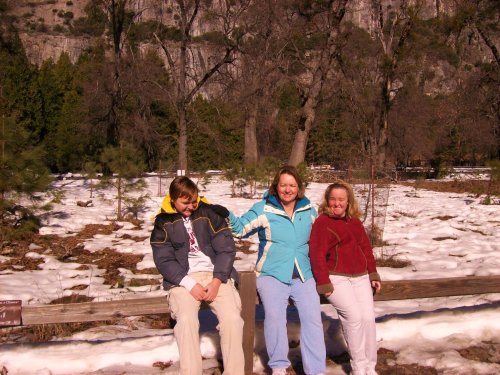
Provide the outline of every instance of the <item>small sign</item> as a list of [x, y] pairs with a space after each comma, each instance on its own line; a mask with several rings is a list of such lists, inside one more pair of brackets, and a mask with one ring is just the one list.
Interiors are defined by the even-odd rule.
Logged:
[[21, 325], [21, 300], [7, 300], [5, 301], [0, 301], [0, 327], [13, 326], [17, 326]]

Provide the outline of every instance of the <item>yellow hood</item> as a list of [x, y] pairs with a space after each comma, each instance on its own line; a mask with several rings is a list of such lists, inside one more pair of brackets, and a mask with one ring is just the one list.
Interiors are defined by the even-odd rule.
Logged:
[[[163, 212], [170, 213], [174, 213], [177, 211], [172, 206], [169, 194], [167, 194], [163, 200], [162, 202], [161, 209], [159, 213]], [[198, 196], [197, 200], [197, 204], [199, 204], [201, 200], [202, 201], [207, 204], [209, 204], [208, 200], [203, 196]]]

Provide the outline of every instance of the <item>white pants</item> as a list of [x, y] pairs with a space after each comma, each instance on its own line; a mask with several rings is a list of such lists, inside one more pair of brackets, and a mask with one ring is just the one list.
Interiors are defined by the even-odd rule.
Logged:
[[351, 358], [352, 375], [376, 375], [375, 368], [377, 361], [377, 348], [374, 307], [371, 283], [367, 274], [359, 277], [348, 277], [336, 275], [330, 275], [330, 279], [334, 287], [334, 291], [327, 299], [337, 311]]

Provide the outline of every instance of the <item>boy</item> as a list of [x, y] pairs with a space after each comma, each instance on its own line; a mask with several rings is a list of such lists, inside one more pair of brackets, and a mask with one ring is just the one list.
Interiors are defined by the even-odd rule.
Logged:
[[238, 276], [233, 266], [235, 256], [235, 247], [232, 235], [224, 219], [211, 210], [209, 205], [202, 201], [198, 195], [198, 189], [195, 183], [185, 176], [175, 177], [170, 186], [166, 200], [167, 204], [162, 207], [162, 211], [156, 218], [154, 228], [151, 235], [151, 243], [155, 265], [163, 277], [163, 286], [168, 292], [168, 300], [172, 317], [177, 320], [174, 333], [179, 348], [180, 364], [180, 373], [188, 375], [202, 375], [202, 361], [199, 342], [199, 325], [198, 314], [201, 302], [206, 301], [219, 320], [218, 328], [221, 338], [221, 348], [224, 366], [224, 375], [244, 375], [244, 359], [242, 345], [243, 323], [241, 316], [241, 300], [232, 280]]

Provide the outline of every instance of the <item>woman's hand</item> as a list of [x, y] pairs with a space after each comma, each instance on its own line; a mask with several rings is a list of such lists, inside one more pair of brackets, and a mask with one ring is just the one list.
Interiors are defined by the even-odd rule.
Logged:
[[371, 281], [371, 285], [374, 291], [374, 294], [376, 294], [380, 292], [381, 288], [381, 282], [377, 280], [373, 280], [375, 281]]
[[212, 204], [210, 206], [213, 211], [220, 216], [224, 218], [228, 218], [230, 213], [228, 209], [222, 205]]

